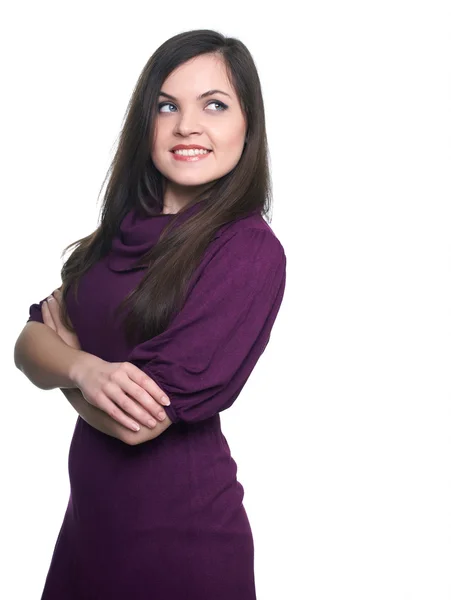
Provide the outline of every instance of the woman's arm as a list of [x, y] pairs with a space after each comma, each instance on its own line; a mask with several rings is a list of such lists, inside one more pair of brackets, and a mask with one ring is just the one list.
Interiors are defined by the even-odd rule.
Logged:
[[62, 388], [61, 390], [67, 399], [79, 415], [91, 426], [105, 434], [120, 440], [129, 445], [137, 445], [155, 438], [171, 425], [171, 421], [167, 418], [162, 422], [157, 422], [156, 426], [152, 429], [142, 426], [140, 432], [134, 432], [123, 426], [104, 412], [88, 403], [81, 392], [78, 388]]
[[46, 390], [58, 388], [75, 388], [75, 375], [79, 362], [89, 354], [65, 343], [55, 331], [43, 323], [35, 322], [28, 322], [23, 329], [15, 343], [14, 352], [14, 359], [16, 367], [21, 370], [32, 383], [41, 389]]
[[60, 388], [67, 399], [82, 418], [93, 427], [106, 434], [124, 441], [123, 436], [127, 429], [104, 412], [87, 402], [80, 390], [75, 385], [73, 379], [73, 367], [82, 351], [67, 345], [55, 331], [46, 325], [38, 322], [28, 322], [16, 342], [14, 353], [15, 365], [27, 376], [30, 381], [38, 387], [45, 390]]
[[28, 322], [16, 342], [14, 350], [14, 358], [16, 366], [23, 372], [32, 383], [41, 389], [47, 390], [59, 388], [77, 412], [86, 422], [99, 431], [116, 438], [128, 444], [133, 445], [152, 439], [164, 431], [171, 423], [168, 417], [162, 422], [158, 422], [154, 428], [148, 428], [141, 424], [140, 432], [133, 432], [119, 423], [105, 412], [88, 403], [75, 383], [74, 371], [81, 356], [89, 353], [68, 346], [54, 330], [44, 324], [36, 322]]
[[171, 420], [166, 416], [163, 422], [151, 419], [156, 425], [150, 428], [142, 422], [139, 432], [130, 430], [123, 421], [87, 401], [78, 386], [78, 376], [83, 368], [83, 363], [97, 357], [82, 350], [76, 333], [67, 330], [61, 321], [60, 312], [61, 292], [58, 288], [42, 305], [41, 311], [42, 321], [37, 322], [33, 321], [27, 323], [16, 343], [14, 351], [15, 365], [36, 385], [42, 389], [50, 389], [59, 388], [80, 416], [95, 429], [131, 445], [135, 445], [156, 437], [172, 424]]

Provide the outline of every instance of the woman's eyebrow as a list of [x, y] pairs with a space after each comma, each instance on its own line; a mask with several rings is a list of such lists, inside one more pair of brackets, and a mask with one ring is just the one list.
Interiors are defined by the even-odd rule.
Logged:
[[[197, 96], [196, 100], [200, 100], [208, 96], [210, 96], [218, 93], [223, 94], [231, 98], [231, 96], [225, 92], [215, 89], [213, 90], [209, 90], [201, 94], [201, 95]], [[160, 91], [160, 96], [164, 96], [172, 100], [177, 100], [177, 98], [161, 90]]]

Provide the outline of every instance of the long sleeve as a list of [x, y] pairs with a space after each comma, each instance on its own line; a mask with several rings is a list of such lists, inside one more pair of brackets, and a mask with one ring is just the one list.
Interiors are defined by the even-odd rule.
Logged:
[[28, 322], [35, 321], [39, 322], [44, 323], [42, 315], [42, 304], [45, 300], [47, 298], [45, 298], [38, 303], [36, 303], [32, 304], [29, 308], [29, 317], [27, 321]]
[[148, 374], [169, 396], [172, 405], [164, 407], [172, 422], [196, 422], [204, 420], [230, 407], [241, 391], [267, 344], [284, 295], [286, 272], [286, 258], [283, 247], [270, 228], [247, 228], [236, 231], [207, 263], [189, 294], [182, 309], [164, 332], [136, 346], [126, 359]]

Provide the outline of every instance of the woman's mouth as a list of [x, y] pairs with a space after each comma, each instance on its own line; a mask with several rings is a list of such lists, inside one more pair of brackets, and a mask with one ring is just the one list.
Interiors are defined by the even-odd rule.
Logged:
[[196, 162], [205, 158], [213, 151], [210, 150], [191, 149], [187, 150], [182, 150], [170, 151], [175, 160], [179, 161]]

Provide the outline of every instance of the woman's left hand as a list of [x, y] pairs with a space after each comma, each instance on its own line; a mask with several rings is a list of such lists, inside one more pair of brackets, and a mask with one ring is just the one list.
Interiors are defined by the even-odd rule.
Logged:
[[52, 328], [61, 338], [66, 344], [76, 349], [80, 350], [81, 346], [77, 335], [66, 328], [61, 320], [60, 311], [62, 307], [62, 294], [59, 287], [42, 304], [42, 313], [44, 324]]

